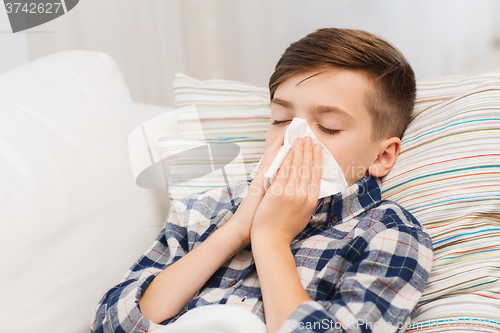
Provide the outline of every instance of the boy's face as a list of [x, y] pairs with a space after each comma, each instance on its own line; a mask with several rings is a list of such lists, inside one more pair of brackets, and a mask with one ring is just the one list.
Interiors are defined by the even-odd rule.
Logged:
[[[376, 159], [381, 147], [380, 142], [371, 141], [372, 128], [371, 117], [366, 105], [366, 97], [371, 85], [361, 73], [342, 69], [330, 69], [328, 70], [316, 70], [295, 74], [281, 83], [276, 90], [271, 106], [271, 119], [266, 139], [266, 150], [276, 137], [294, 117], [304, 118], [316, 136], [326, 147], [338, 163], [349, 185], [354, 184], [364, 176], [372, 162]], [[327, 129], [336, 131], [328, 134]]]

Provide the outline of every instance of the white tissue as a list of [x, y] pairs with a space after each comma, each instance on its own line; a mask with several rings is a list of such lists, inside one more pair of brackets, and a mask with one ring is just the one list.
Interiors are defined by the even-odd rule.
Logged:
[[[313, 139], [314, 143], [318, 144], [322, 147], [323, 163], [322, 177], [320, 187], [318, 199], [338, 193], [348, 186], [347, 182], [338, 164], [327, 148], [319, 141], [310, 128], [305, 119], [295, 117], [287, 128], [284, 139], [284, 144], [280, 150], [264, 175], [264, 187], [266, 191], [274, 180], [278, 170], [292, 146], [296, 137], [302, 137], [309, 136]], [[250, 175], [253, 180], [263, 159], [263, 158], [262, 157]]]

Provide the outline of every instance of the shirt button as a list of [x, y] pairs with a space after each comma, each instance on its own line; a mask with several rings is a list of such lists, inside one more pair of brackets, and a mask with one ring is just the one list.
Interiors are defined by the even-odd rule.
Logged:
[[336, 223], [338, 221], [338, 217], [335, 215], [334, 214], [331, 218], [331, 221], [332, 223]]
[[229, 287], [230, 287], [234, 286], [237, 282], [237, 280], [234, 280], [230, 282]]

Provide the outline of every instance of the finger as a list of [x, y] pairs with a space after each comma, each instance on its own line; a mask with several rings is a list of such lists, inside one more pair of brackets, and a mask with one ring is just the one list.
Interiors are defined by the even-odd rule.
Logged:
[[298, 174], [301, 166], [303, 165], [303, 157], [304, 143], [304, 139], [298, 136], [294, 141], [293, 147], [294, 153], [292, 164], [290, 169], [289, 182], [287, 182], [297, 189], [300, 181], [300, 175]]
[[299, 188], [307, 190], [309, 193], [310, 187], [313, 170], [313, 159], [314, 143], [312, 139], [308, 136], [305, 137], [303, 160], [303, 164], [300, 168], [299, 176], [300, 176]]
[[323, 154], [321, 150], [322, 148], [320, 144], [315, 144], [313, 151], [313, 170], [311, 182], [312, 190], [315, 192], [310, 194], [314, 196], [315, 201], [319, 196], [319, 192], [321, 181], [323, 169]]

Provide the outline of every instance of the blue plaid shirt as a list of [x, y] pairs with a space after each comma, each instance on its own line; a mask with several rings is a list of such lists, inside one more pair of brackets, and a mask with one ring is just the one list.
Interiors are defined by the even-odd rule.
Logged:
[[[311, 299], [299, 305], [281, 326], [279, 332], [400, 332], [409, 322], [423, 291], [432, 266], [432, 243], [430, 237], [413, 215], [396, 203], [381, 199], [380, 180], [368, 175], [339, 193], [323, 198], [304, 230], [295, 237], [291, 244], [301, 282]], [[239, 252], [220, 267], [179, 314], [157, 325], [143, 316], [138, 305], [140, 297], [156, 275], [190, 251], [231, 218], [246, 194], [250, 180], [189, 195], [174, 205], [170, 211], [165, 224], [156, 240], [123, 277], [121, 281], [107, 292], [100, 301], [93, 317], [90, 332], [151, 332], [174, 321], [192, 308], [213, 304], [228, 304], [240, 306], [256, 315], [265, 322], [263, 302], [250, 245]]]

